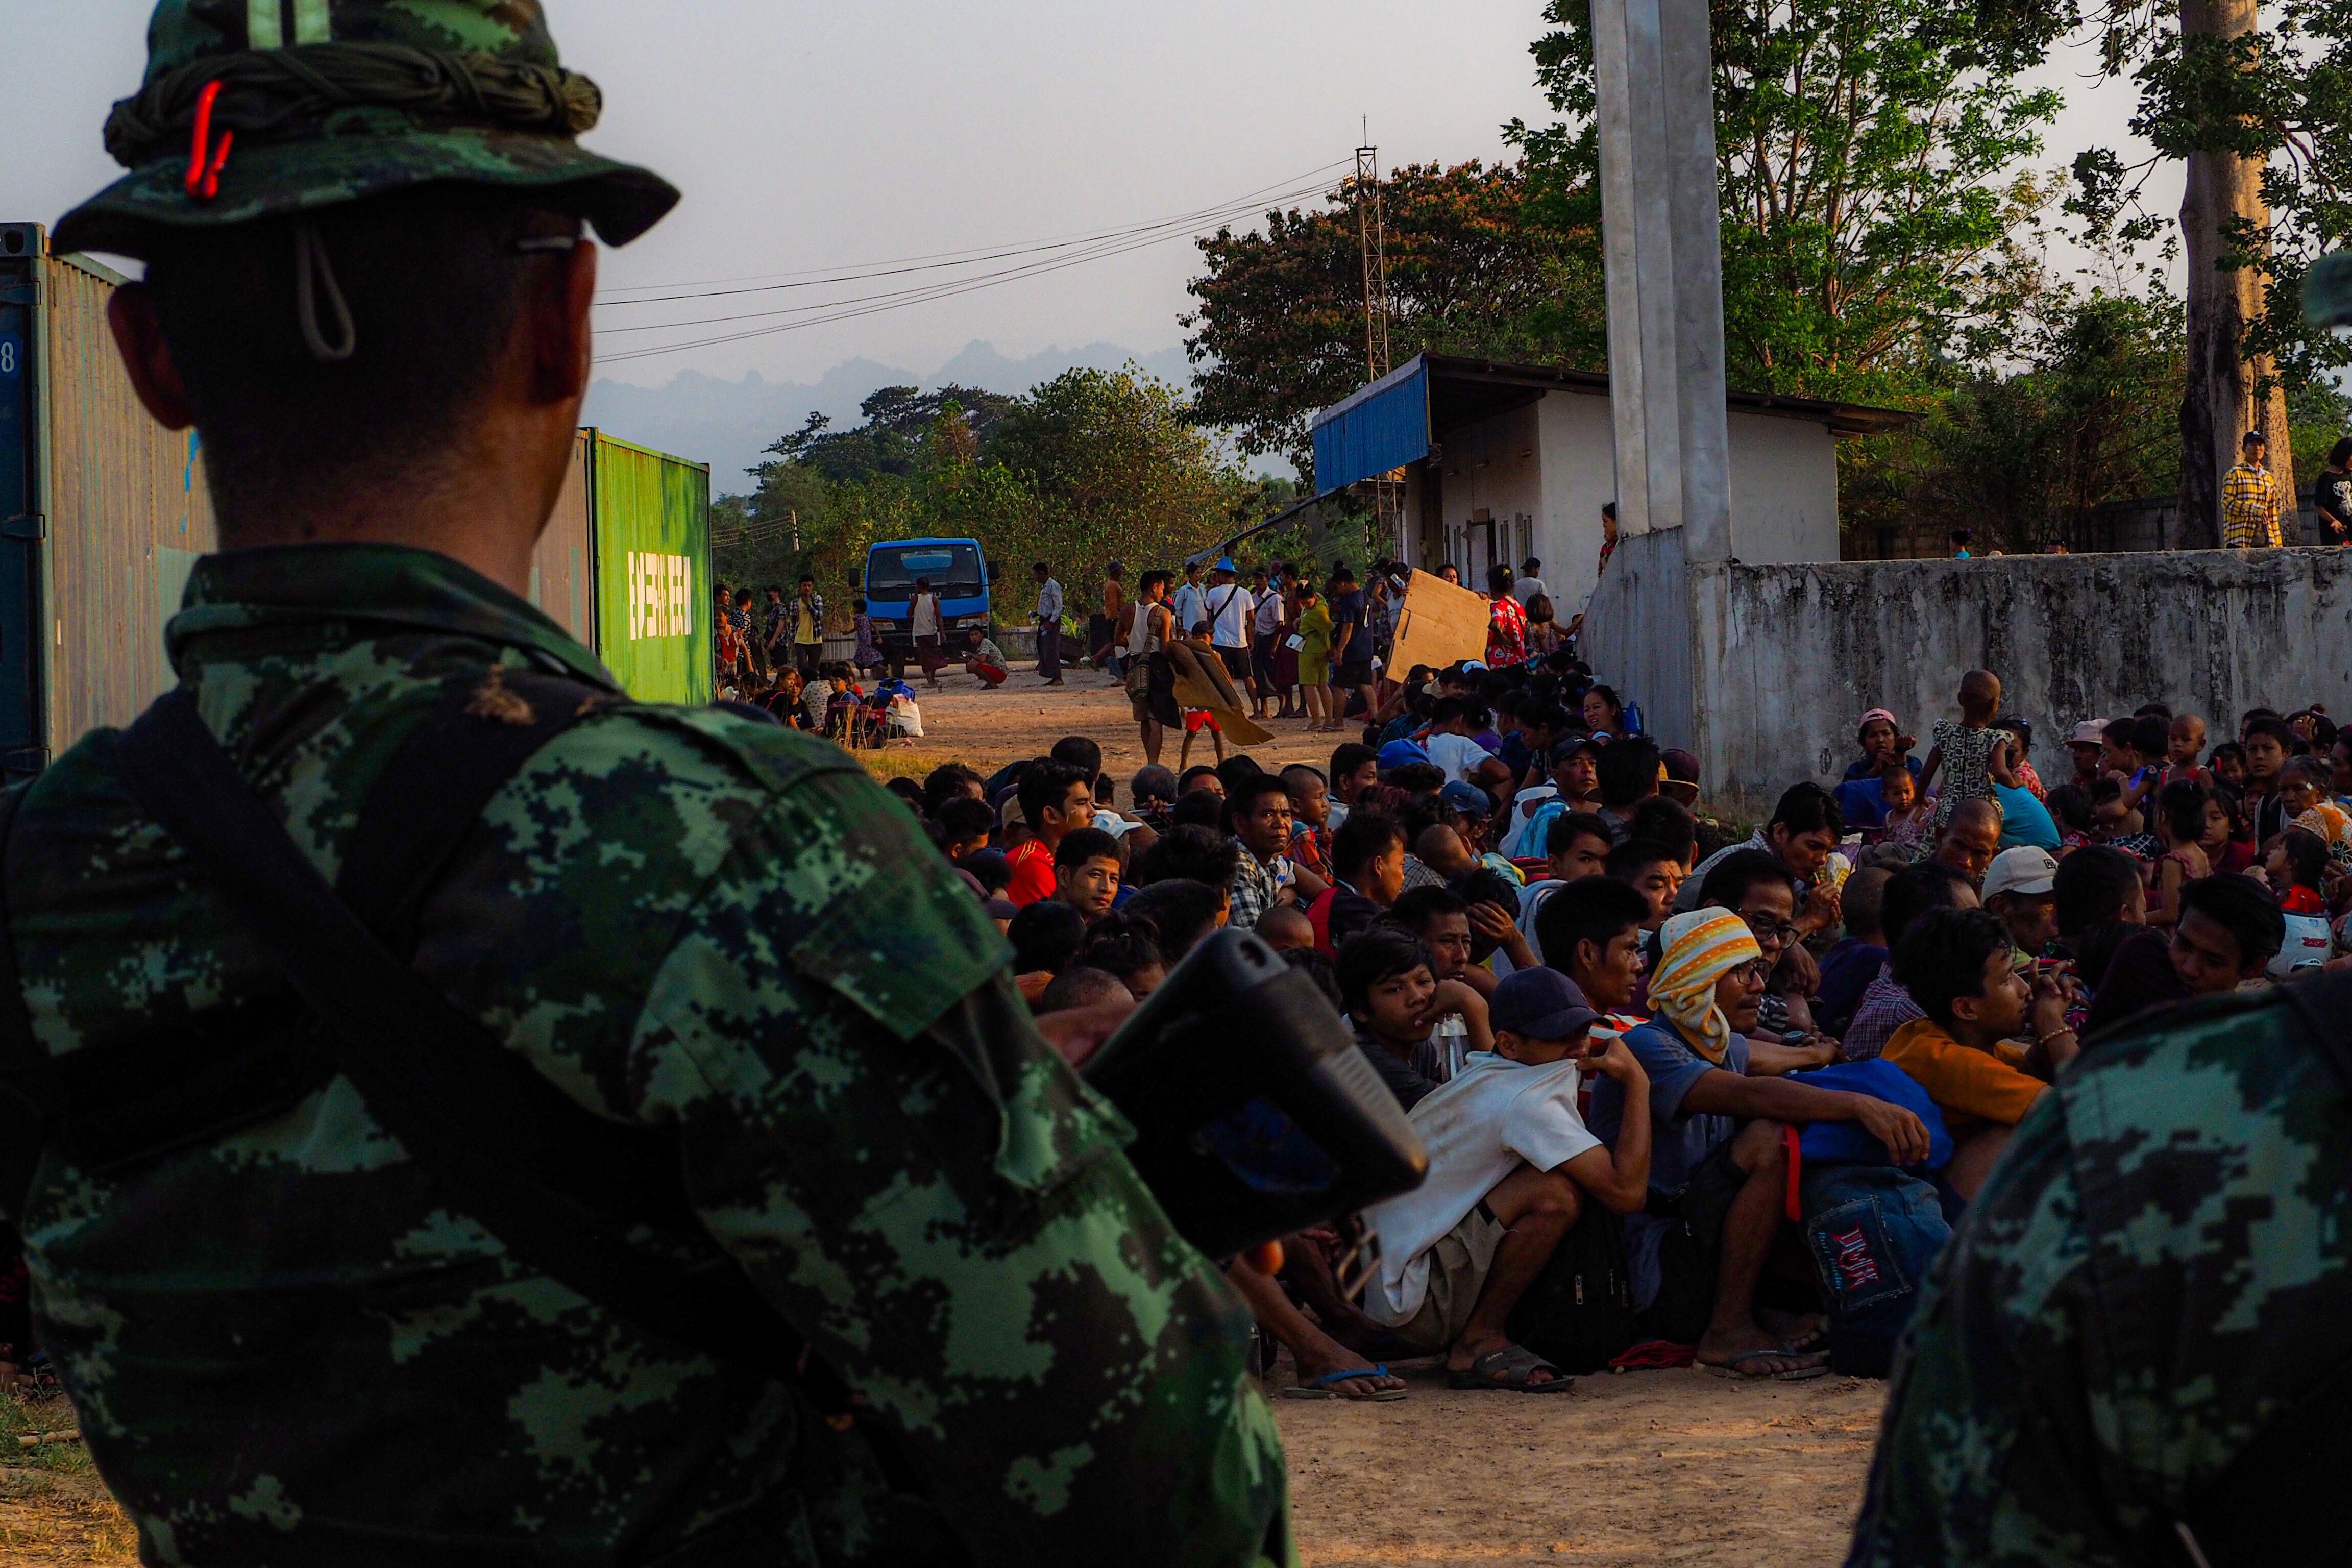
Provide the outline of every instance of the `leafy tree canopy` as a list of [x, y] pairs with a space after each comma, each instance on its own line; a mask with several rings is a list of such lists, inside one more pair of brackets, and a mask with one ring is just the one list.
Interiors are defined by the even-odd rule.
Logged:
[[1003, 395], [950, 384], [926, 393], [912, 386], [889, 386], [877, 390], [861, 403], [864, 423], [848, 430], [833, 431], [828, 416], [812, 412], [800, 430], [785, 436], [765, 449], [789, 463], [808, 467], [835, 481], [863, 479], [877, 474], [911, 475], [921, 458], [923, 445], [944, 411], [952, 406], [974, 437], [984, 435], [1016, 401]]
[[[1381, 181], [1392, 358], [1397, 363], [1425, 351], [1601, 363], [1605, 335], [1597, 247], [1591, 236], [1557, 227], [1532, 208], [1528, 180], [1518, 164], [1489, 168], [1475, 161], [1455, 166], [1408, 165]], [[1319, 208], [1268, 212], [1263, 232], [1222, 231], [1199, 242], [1206, 269], [1188, 286], [1197, 309], [1184, 320], [1187, 353], [1196, 368], [1197, 418], [1232, 429], [1244, 452], [1287, 456], [1304, 475], [1312, 469], [1307, 424], [1313, 413], [1345, 397], [1365, 380], [1364, 275], [1355, 190], [1336, 188]]]
[[[1862, 401], [1917, 402], [1940, 378], [1947, 357], [1971, 350], [1971, 334], [2002, 336], [2022, 284], [2008, 232], [2040, 199], [2023, 167], [2061, 104], [2058, 93], [2019, 86], [2017, 72], [2039, 59], [2067, 23], [2064, 8], [2011, 0], [1972, 8], [1933, 0], [1715, 0], [1711, 6], [1728, 382], [1736, 387]], [[1562, 121], [1547, 128], [1510, 127], [1557, 229], [1590, 231], [1599, 219], [1597, 109], [1589, 0], [1549, 0], [1545, 16], [1555, 27], [1534, 45], [1539, 80]]]
[[[975, 536], [1013, 584], [1034, 559], [1053, 562], [1080, 616], [1108, 561], [1121, 558], [1133, 568], [1170, 563], [1281, 508], [1290, 487], [1248, 477], [1202, 426], [1185, 394], [1129, 366], [1119, 373], [1074, 369], [1014, 398], [950, 387], [929, 394], [887, 387], [866, 401], [866, 424], [833, 433], [817, 417], [772, 447], [778, 459], [761, 468], [757, 493], [730, 500], [713, 517], [721, 574], [733, 582], [787, 582], [808, 570], [830, 594], [860, 579], [866, 550], [875, 540], [923, 535]], [[1013, 585], [998, 619], [1018, 624], [1024, 590]]]

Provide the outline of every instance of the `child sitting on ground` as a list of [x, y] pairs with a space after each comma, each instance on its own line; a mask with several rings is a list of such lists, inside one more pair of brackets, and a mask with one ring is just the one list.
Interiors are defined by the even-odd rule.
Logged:
[[1906, 860], [1914, 862], [1926, 858], [1932, 852], [1936, 839], [1934, 801], [1923, 798], [1916, 777], [1906, 768], [1897, 768], [1882, 776], [1877, 782], [1886, 807], [1879, 842], [1900, 852]]
[[2143, 814], [2127, 802], [2124, 779], [2109, 775], [2092, 784], [2091, 795], [2095, 828], [2102, 841], [2144, 860], [2150, 860], [2161, 850], [2158, 839], [2146, 828]]
[[2216, 784], [2236, 795], [2242, 795], [2247, 782], [2247, 761], [2243, 745], [2234, 741], [2225, 742], [2212, 749], [2209, 763]]
[[2202, 718], [2191, 712], [2175, 716], [2169, 726], [2165, 767], [2160, 776], [2161, 783], [2188, 782], [2210, 784], [2211, 776], [2199, 763], [2205, 748], [2206, 726]]
[[2158, 826], [2163, 847], [2147, 906], [2147, 924], [2154, 928], [2169, 928], [2178, 923], [2181, 913], [2180, 893], [2187, 884], [2212, 874], [2213, 868], [2202, 843], [2210, 832], [2209, 812], [2221, 819], [2226, 832], [2227, 813], [2207, 787], [2192, 781], [2164, 784], [2158, 796]]

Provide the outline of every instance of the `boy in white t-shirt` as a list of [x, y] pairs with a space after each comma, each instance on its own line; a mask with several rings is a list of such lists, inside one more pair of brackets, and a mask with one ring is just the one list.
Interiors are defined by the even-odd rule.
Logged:
[[1509, 767], [1472, 737], [1473, 719], [1484, 722], [1484, 711], [1464, 698], [1443, 698], [1432, 707], [1433, 731], [1421, 742], [1431, 760], [1445, 772], [1449, 782], [1460, 782], [1493, 792], [1513, 784]]
[[1580, 1215], [1586, 1194], [1621, 1215], [1641, 1212], [1647, 1195], [1650, 1142], [1629, 1114], [1614, 1154], [1586, 1129], [1575, 1107], [1580, 1073], [1587, 1068], [1618, 1081], [1629, 1101], [1647, 1102], [1648, 1080], [1619, 1036], [1590, 1037], [1597, 1015], [1573, 983], [1555, 970], [1534, 967], [1506, 977], [1488, 1002], [1496, 1049], [1470, 1055], [1458, 1076], [1418, 1101], [1410, 1117], [1430, 1156], [1429, 1176], [1417, 1190], [1373, 1207], [1367, 1217], [1381, 1244], [1381, 1265], [1365, 1288], [1362, 1310], [1419, 1352], [1445, 1354], [1449, 1386], [1545, 1393], [1563, 1391], [1571, 1380], [1505, 1334], [1507, 1318]]

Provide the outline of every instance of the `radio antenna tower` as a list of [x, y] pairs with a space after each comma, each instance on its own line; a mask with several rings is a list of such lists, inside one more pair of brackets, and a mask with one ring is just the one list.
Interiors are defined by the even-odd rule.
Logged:
[[[1363, 299], [1367, 382], [1376, 382], [1391, 374], [1390, 300], [1385, 262], [1385, 226], [1377, 146], [1370, 144], [1368, 117], [1364, 119], [1360, 134], [1362, 142], [1355, 151], [1354, 195], [1358, 218], [1364, 288]], [[1400, 558], [1409, 554], [1403, 534], [1403, 472], [1399, 468], [1368, 482], [1378, 534]]]
[[[1390, 304], [1385, 263], [1385, 232], [1377, 146], [1365, 144], [1356, 148], [1354, 182], [1364, 283], [1363, 303], [1367, 354], [1367, 380], [1376, 381], [1389, 374], [1391, 368], [1389, 331]], [[1362, 134], [1369, 144], [1368, 119]]]

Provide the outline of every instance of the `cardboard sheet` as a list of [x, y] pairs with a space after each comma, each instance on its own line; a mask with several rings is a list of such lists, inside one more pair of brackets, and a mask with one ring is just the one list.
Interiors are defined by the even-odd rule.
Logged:
[[1413, 570], [1398, 616], [1392, 654], [1383, 673], [1387, 679], [1402, 682], [1416, 664], [1436, 669], [1461, 660], [1484, 658], [1491, 611], [1488, 600], [1469, 590], [1445, 582], [1433, 574]]

